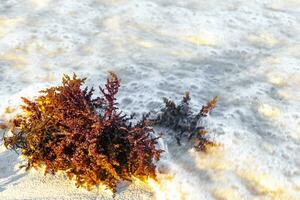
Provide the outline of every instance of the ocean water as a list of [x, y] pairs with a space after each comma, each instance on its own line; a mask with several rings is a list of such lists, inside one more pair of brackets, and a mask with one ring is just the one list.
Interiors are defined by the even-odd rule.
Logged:
[[[175, 145], [168, 137], [161, 138], [160, 145], [166, 151], [158, 166], [165, 172], [159, 175], [160, 183], [149, 182], [147, 186], [137, 182], [120, 190], [114, 199], [134, 199], [207, 200], [262, 199], [295, 200], [300, 199], [300, 22], [300, 0], [226, 0], [222, 1], [212, 0], [87, 0], [83, 1], [59, 0], [0, 0], [0, 123], [10, 120], [19, 110], [20, 96], [31, 98], [37, 95], [39, 90], [60, 83], [62, 75], [75, 73], [81, 77], [88, 77], [86, 85], [95, 86], [104, 83], [109, 70], [115, 71], [121, 79], [122, 86], [118, 97], [121, 108], [128, 113], [136, 112], [138, 117], [144, 112], [151, 110], [159, 110], [162, 105], [162, 97], [168, 97], [179, 101], [186, 90], [190, 91], [194, 112], [214, 96], [219, 96], [220, 100], [217, 107], [204, 122], [210, 137], [220, 145], [207, 152], [203, 153]], [[31, 170], [28, 174], [18, 168], [22, 161], [15, 152], [9, 152], [1, 145], [0, 150], [0, 199], [113, 199], [107, 191], [88, 191], [78, 189], [66, 180], [63, 174], [52, 176], [43, 176], [43, 172]]]

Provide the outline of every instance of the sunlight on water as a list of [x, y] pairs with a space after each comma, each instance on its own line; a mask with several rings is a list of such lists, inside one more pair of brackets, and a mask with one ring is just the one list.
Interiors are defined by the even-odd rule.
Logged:
[[0, 38], [3, 37], [10, 31], [17, 26], [23, 23], [24, 21], [24, 19], [20, 17], [14, 18], [2, 17], [1, 15], [0, 20]]
[[191, 36], [187, 36], [182, 39], [184, 40], [191, 43], [201, 46], [202, 45], [207, 46], [211, 46], [215, 44], [215, 42], [214, 38], [210, 37], [207, 37], [199, 35], [189, 35]]
[[265, 104], [260, 105], [258, 109], [258, 112], [264, 116], [268, 118], [274, 119], [278, 117], [280, 115], [280, 111], [277, 107], [269, 105], [270, 104], [263, 103]]
[[278, 74], [276, 74], [272, 73], [268, 75], [270, 83], [271, 83], [276, 86], [281, 87], [285, 85], [286, 84], [285, 81], [284, 77], [282, 75]]
[[199, 169], [203, 169], [207, 170], [211, 169], [216, 170], [225, 170], [232, 169], [233, 167], [233, 162], [228, 159], [226, 155], [226, 151], [221, 147], [210, 147], [206, 153], [198, 152], [193, 149], [188, 152], [195, 158], [196, 164]]
[[31, 4], [33, 5], [35, 9], [41, 9], [47, 7], [48, 5], [52, 0], [41, 0], [43, 1], [39, 0], [30, 0]]
[[14, 67], [20, 69], [21, 69], [27, 66], [29, 63], [30, 62], [28, 58], [26, 58], [28, 57], [21, 54], [23, 53], [20, 53], [12, 51], [13, 52], [8, 52], [1, 55], [0, 53], [0, 58], [7, 61], [12, 62]]
[[257, 193], [261, 194], [272, 193], [280, 193], [283, 191], [283, 187], [276, 179], [271, 177], [267, 174], [263, 174], [256, 171], [252, 171], [248, 170], [249, 171], [242, 171], [238, 173], [239, 176], [248, 182], [249, 186], [254, 189]]
[[275, 36], [269, 33], [260, 33], [257, 35], [252, 35], [248, 37], [250, 38], [248, 38], [251, 43], [261, 46], [261, 45], [263, 46], [270, 47], [274, 47], [274, 46], [279, 44], [280, 42]]
[[218, 188], [214, 190], [214, 195], [217, 200], [239, 200], [244, 198], [237, 192], [237, 191], [232, 188]]
[[176, 183], [172, 178], [169, 178], [161, 180], [158, 182], [152, 179], [149, 179], [147, 182], [154, 192], [155, 198], [155, 199], [160, 200], [179, 200], [186, 199], [184, 192], [181, 191], [181, 189], [180, 185], [176, 184]]
[[136, 43], [140, 46], [144, 48], [154, 48], [155, 47], [155, 43], [154, 45], [153, 43], [149, 41], [139, 40], [135, 40]]

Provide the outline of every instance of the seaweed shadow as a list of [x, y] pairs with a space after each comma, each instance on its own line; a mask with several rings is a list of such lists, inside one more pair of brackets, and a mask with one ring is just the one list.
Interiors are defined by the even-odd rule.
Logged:
[[18, 183], [20, 179], [24, 177], [26, 174], [27, 173], [15, 166], [20, 162], [19, 161], [18, 154], [15, 152], [6, 150], [2, 150], [5, 148], [1, 145], [3, 145], [1, 140], [0, 145], [1, 150], [0, 153], [0, 192], [4, 191], [6, 187], [7, 186], [12, 184], [14, 185]]

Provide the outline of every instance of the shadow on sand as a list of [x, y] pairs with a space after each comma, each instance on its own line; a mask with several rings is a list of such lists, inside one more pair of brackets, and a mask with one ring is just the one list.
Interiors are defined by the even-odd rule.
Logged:
[[20, 161], [19, 160], [19, 156], [16, 152], [7, 150], [6, 151], [2, 145], [2, 140], [0, 143], [0, 191], [1, 192], [5, 190], [7, 185], [14, 185], [18, 183], [20, 179], [26, 175], [26, 171], [25, 173], [24, 170], [20, 169], [16, 166]]

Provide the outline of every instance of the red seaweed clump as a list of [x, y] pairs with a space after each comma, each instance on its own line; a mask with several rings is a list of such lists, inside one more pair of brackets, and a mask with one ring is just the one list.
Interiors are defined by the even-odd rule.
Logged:
[[149, 125], [147, 117], [143, 117], [142, 120], [135, 124], [130, 123], [131, 118], [119, 111], [116, 101], [116, 97], [120, 85], [120, 81], [114, 73], [111, 73], [104, 87], [99, 87], [101, 95], [100, 97], [93, 97], [94, 89], [82, 88], [85, 79], [78, 78], [75, 74], [71, 77], [65, 75], [62, 81], [62, 85], [57, 87], [52, 87], [42, 91], [40, 96], [33, 100], [22, 98], [24, 103], [22, 107], [24, 113], [16, 116], [13, 122], [12, 135], [4, 137], [4, 144], [8, 149], [21, 150], [21, 154], [26, 158], [28, 162], [27, 169], [45, 166], [45, 174], [49, 173], [53, 174], [59, 171], [64, 171], [70, 179], [75, 179], [78, 187], [83, 186], [90, 189], [100, 184], [104, 184], [115, 192], [118, 183], [124, 180], [131, 181], [133, 176], [142, 179], [151, 178], [155, 179], [155, 161], [159, 159], [162, 151], [157, 148], [157, 141], [158, 137], [153, 136], [154, 131]]

